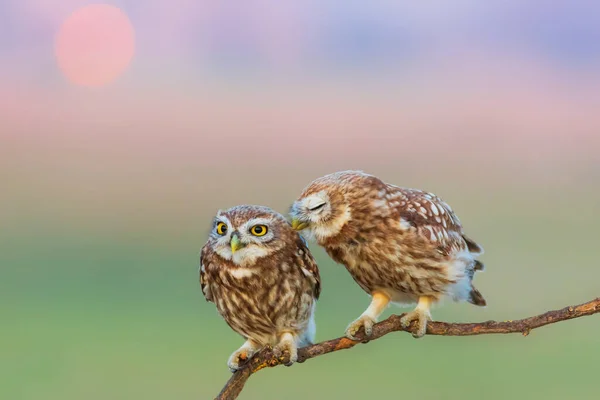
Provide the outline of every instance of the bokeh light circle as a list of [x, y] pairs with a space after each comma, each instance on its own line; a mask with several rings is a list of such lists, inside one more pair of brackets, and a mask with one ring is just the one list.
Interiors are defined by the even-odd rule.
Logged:
[[135, 35], [133, 26], [125, 13], [117, 7], [105, 4], [93, 4], [81, 8], [72, 13], [62, 24], [56, 36], [55, 47], [55, 54], [59, 68], [68, 79], [75, 84], [90, 87], [100, 87], [112, 82], [122, 74], [130, 64], [135, 52]]

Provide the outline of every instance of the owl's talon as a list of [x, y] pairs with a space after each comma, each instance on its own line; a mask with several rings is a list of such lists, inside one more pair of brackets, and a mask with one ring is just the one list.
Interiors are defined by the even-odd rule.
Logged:
[[293, 360], [291, 356], [290, 357], [290, 361], [285, 363], [284, 362], [284, 366], [289, 367], [293, 365], [293, 364], [297, 362], [297, 353], [294, 358]]
[[278, 346], [277, 346], [272, 349], [272, 353], [274, 357], [279, 359], [280, 358], [283, 356], [283, 350]]
[[364, 328], [365, 336], [370, 337], [373, 331], [373, 326], [376, 322], [374, 319], [366, 315], [363, 315], [351, 323], [348, 327], [345, 332], [345, 336], [352, 340], [356, 341], [359, 340], [356, 335], [362, 326]]
[[288, 359], [287, 357], [289, 354], [289, 360], [283, 364], [286, 366], [290, 366], [295, 363], [298, 359], [297, 347], [293, 339], [290, 334], [290, 337], [283, 338], [273, 349], [273, 354], [276, 358], [281, 359], [281, 358]]
[[401, 318], [400, 322], [401, 326], [405, 329], [409, 327], [412, 321], [417, 321], [416, 330], [412, 334], [414, 338], [419, 338], [423, 337], [426, 333], [427, 326], [427, 322], [432, 320], [430, 314], [426, 310], [422, 310], [417, 308], [413, 311], [406, 314]]
[[255, 354], [256, 350], [252, 348], [249, 348], [246, 344], [230, 355], [228, 362], [228, 367], [231, 372], [235, 372], [241, 368], [251, 357]]

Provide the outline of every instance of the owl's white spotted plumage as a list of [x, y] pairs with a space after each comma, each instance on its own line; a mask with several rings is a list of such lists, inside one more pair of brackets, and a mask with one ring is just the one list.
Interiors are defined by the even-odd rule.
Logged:
[[349, 326], [346, 332], [348, 337], [354, 338], [357, 331], [363, 326], [367, 335], [371, 333], [372, 326], [389, 303], [417, 303], [417, 308], [402, 319], [403, 325], [408, 326], [412, 320], [417, 320], [417, 331], [413, 334], [418, 337], [425, 335], [427, 322], [430, 318], [430, 306], [445, 297], [449, 297], [456, 301], [467, 301], [476, 305], [485, 305], [485, 300], [472, 283], [474, 272], [483, 269], [483, 264], [475, 258], [483, 253], [483, 249], [465, 235], [461, 223], [449, 205], [433, 194], [415, 189], [404, 188], [388, 184], [373, 176], [359, 171], [344, 171], [321, 177], [310, 184], [291, 207], [292, 225], [304, 235], [320, 244], [334, 260], [344, 265], [360, 287], [372, 296], [372, 302], [365, 312]]
[[227, 365], [234, 372], [241, 364], [266, 345], [273, 346], [276, 354], [289, 351], [291, 364], [297, 360], [297, 348], [313, 343], [315, 333], [314, 310], [320, 291], [320, 279], [317, 265], [301, 237], [295, 232], [283, 216], [266, 207], [244, 205], [219, 212], [214, 219], [209, 239], [201, 251], [200, 262], [200, 284], [206, 300], [215, 303], [217, 309], [230, 327], [246, 339], [244, 345], [231, 355]]

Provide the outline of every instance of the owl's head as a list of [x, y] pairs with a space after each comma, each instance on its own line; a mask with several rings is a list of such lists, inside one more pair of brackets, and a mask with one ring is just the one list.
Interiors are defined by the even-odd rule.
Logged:
[[373, 177], [360, 171], [344, 171], [327, 175], [317, 179], [307, 186], [299, 197], [293, 204], [290, 210], [291, 222], [294, 229], [301, 232], [305, 237], [319, 242], [338, 235], [351, 219], [352, 207], [357, 205], [356, 198], [357, 188], [364, 180]]
[[267, 207], [248, 205], [240, 205], [217, 213], [214, 219], [209, 239], [215, 252], [221, 257], [243, 267], [251, 267], [261, 258], [269, 256], [284, 248], [286, 244], [292, 239], [295, 233], [282, 215]]

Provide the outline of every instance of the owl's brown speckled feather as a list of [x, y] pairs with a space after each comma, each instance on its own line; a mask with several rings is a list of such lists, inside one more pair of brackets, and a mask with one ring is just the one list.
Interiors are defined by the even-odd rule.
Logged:
[[445, 295], [458, 301], [465, 300], [477, 305], [486, 305], [482, 295], [471, 285], [474, 271], [483, 269], [483, 264], [474, 258], [484, 252], [479, 245], [466, 236], [459, 220], [449, 205], [433, 194], [415, 189], [403, 188], [386, 183], [375, 177], [358, 171], [344, 171], [325, 176], [314, 181], [305, 189], [293, 206], [291, 213], [296, 226], [304, 229], [303, 234], [317, 241], [334, 260], [344, 265], [361, 288], [370, 294], [379, 293], [382, 304], [387, 302], [414, 303], [423, 301], [428, 304], [439, 301]]
[[[206, 300], [213, 302], [229, 326], [247, 340], [248, 347], [242, 353], [246, 358], [266, 345], [276, 346], [283, 341], [285, 349], [295, 353], [295, 347], [310, 344], [314, 338], [314, 307], [320, 293], [320, 277], [316, 263], [301, 237], [293, 230], [283, 216], [265, 207], [253, 206], [239, 206], [220, 213], [216, 216], [210, 238], [201, 251], [200, 284]], [[257, 225], [266, 226], [267, 233], [263, 236], [252, 235], [252, 228]], [[234, 236], [239, 238], [241, 249], [232, 252]], [[241, 360], [230, 359], [230, 369], [236, 370]], [[217, 227], [221, 223], [227, 225], [227, 232], [219, 235]]]

